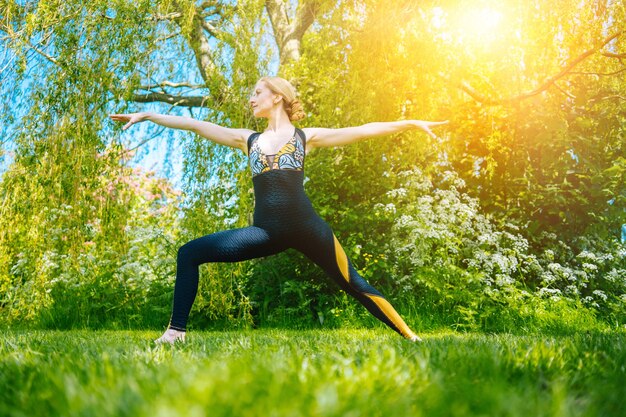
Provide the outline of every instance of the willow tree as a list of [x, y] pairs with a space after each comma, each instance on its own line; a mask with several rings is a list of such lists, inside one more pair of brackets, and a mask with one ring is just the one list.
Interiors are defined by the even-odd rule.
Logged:
[[[299, 41], [321, 7], [321, 1], [304, 1], [295, 11], [281, 2], [143, 1], [138, 2], [6, 1], [0, 5], [0, 27], [3, 50], [2, 85], [3, 97], [0, 128], [3, 138], [2, 157], [10, 146], [15, 156], [2, 181], [1, 274], [3, 307], [15, 317], [33, 317], [54, 301], [50, 283], [70, 265], [80, 274], [86, 244], [96, 243], [95, 259], [110, 258], [112, 264], [93, 268], [92, 274], [112, 274], [133, 258], [125, 256], [134, 249], [128, 229], [139, 222], [128, 185], [139, 181], [126, 165], [136, 148], [148, 146], [149, 134], [126, 145], [107, 121], [107, 113], [129, 110], [153, 102], [161, 112], [184, 110], [226, 125], [250, 125], [250, 116], [244, 108], [251, 84], [268, 68], [273, 46], [279, 49], [281, 66], [298, 59]], [[247, 222], [247, 216], [239, 216], [239, 210], [249, 209], [250, 199], [247, 190], [239, 195], [239, 157], [192, 137], [184, 143], [185, 164], [186, 218], [182, 239], [227, 224]], [[228, 280], [215, 282], [207, 304], [213, 304], [214, 315], [242, 314], [233, 296], [218, 297], [234, 291]], [[177, 229], [170, 216], [164, 232], [169, 253], [153, 254], [167, 259], [170, 267], [158, 272], [173, 274]], [[268, 26], [264, 8], [270, 18], [276, 40], [269, 48], [264, 37]], [[160, 202], [175, 208], [171, 193], [162, 194]], [[234, 198], [242, 200], [238, 206], [222, 204]], [[98, 223], [97, 238], [87, 229]], [[103, 189], [120, 189], [120, 193], [103, 193]], [[140, 211], [148, 208], [138, 203]], [[102, 275], [90, 279], [95, 283]]]

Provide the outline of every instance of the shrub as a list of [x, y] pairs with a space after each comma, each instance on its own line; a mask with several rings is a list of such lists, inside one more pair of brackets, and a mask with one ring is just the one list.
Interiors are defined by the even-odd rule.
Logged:
[[[623, 319], [625, 292], [623, 245], [615, 244], [612, 252], [598, 253], [582, 251], [567, 262], [557, 263], [549, 249], [540, 255], [530, 253], [529, 242], [519, 233], [516, 225], [503, 222], [497, 223], [481, 213], [478, 201], [462, 192], [466, 184], [452, 171], [443, 171], [430, 180], [418, 168], [398, 174], [402, 181], [399, 186], [387, 193], [388, 200], [376, 206], [378, 216], [392, 218], [393, 224], [387, 236], [388, 243], [385, 252], [388, 266], [397, 278], [392, 291], [406, 303], [423, 312], [446, 316], [445, 322], [462, 328], [505, 329], [522, 326], [529, 327], [555, 327], [554, 316], [566, 311], [587, 324], [596, 314], [621, 323]], [[538, 321], [532, 325], [532, 317]], [[561, 242], [563, 248], [569, 247]]]

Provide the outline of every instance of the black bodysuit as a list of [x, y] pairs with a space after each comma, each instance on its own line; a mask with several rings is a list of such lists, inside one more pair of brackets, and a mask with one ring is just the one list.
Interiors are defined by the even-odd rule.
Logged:
[[185, 330], [188, 317], [197, 292], [199, 275], [199, 265], [208, 262], [235, 262], [272, 255], [290, 248], [298, 250], [319, 266], [343, 289], [358, 300], [376, 317], [406, 338], [416, 337], [395, 310], [383, 296], [357, 273], [328, 225], [315, 212], [303, 188], [306, 139], [302, 130], [296, 128], [294, 134], [283, 146], [276, 155], [264, 155], [258, 144], [259, 133], [253, 133], [248, 140], [249, 163], [253, 176], [255, 205], [253, 226], [214, 233], [188, 242], [179, 249], [177, 260], [177, 272], [174, 295], [173, 311], [169, 327], [178, 330]]

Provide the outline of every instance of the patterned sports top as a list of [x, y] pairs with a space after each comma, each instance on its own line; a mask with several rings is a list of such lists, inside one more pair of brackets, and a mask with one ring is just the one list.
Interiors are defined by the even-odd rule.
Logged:
[[302, 130], [296, 128], [292, 137], [279, 149], [278, 153], [271, 155], [265, 155], [258, 144], [258, 139], [261, 133], [257, 132], [253, 133], [248, 139], [248, 145], [249, 163], [253, 177], [271, 170], [290, 170], [303, 171], [304, 167], [305, 147], [305, 136]]

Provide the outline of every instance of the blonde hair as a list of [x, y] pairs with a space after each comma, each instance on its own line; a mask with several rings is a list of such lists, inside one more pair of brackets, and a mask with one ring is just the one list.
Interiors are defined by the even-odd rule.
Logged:
[[263, 81], [273, 93], [281, 95], [283, 99], [283, 106], [288, 116], [291, 121], [297, 121], [306, 117], [300, 100], [296, 98], [296, 91], [292, 84], [284, 78], [278, 77], [271, 77], [267, 76], [262, 78], [258, 81]]

